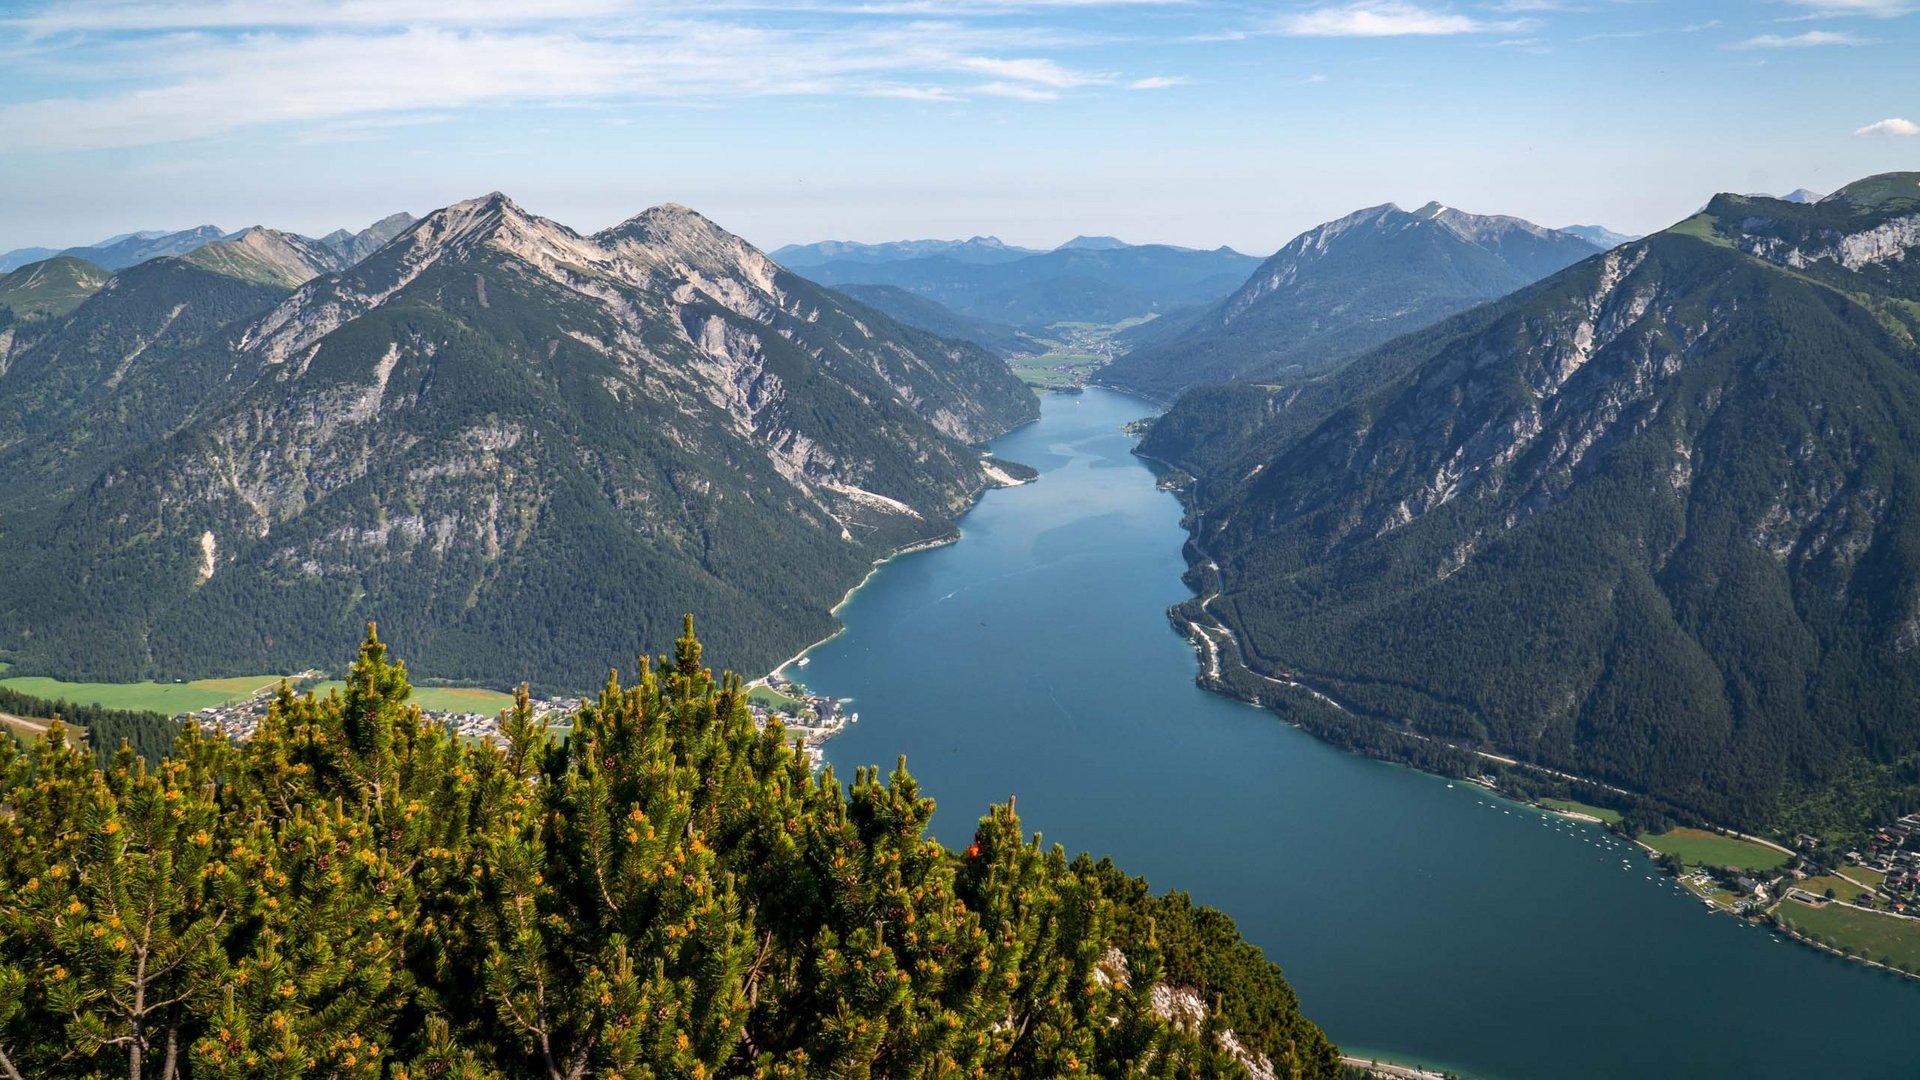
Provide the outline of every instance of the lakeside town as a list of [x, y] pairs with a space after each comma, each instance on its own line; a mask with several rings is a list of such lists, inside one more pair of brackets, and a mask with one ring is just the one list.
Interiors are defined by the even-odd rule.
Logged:
[[[1869, 831], [1865, 840], [1843, 851], [1830, 848], [1819, 837], [1801, 833], [1788, 844], [1732, 832], [1678, 826], [1662, 833], [1624, 834], [1708, 908], [1762, 926], [1847, 959], [1920, 979], [1920, 813], [1908, 813]], [[1549, 812], [1622, 830], [1619, 813], [1564, 799], [1529, 800]], [[1498, 791], [1491, 777], [1481, 777], [1480, 785]]]
[[[847, 701], [813, 693], [804, 686], [785, 675], [784, 667], [748, 685], [749, 693], [748, 706], [757, 726], [763, 728], [777, 720], [813, 767], [818, 768], [824, 760], [824, 744], [851, 723], [858, 721], [859, 713], [846, 710]], [[804, 666], [807, 661], [803, 657], [796, 666]]]
[[[251, 739], [280, 690], [277, 682], [262, 688], [244, 699], [176, 714], [175, 719], [183, 722], [190, 719], [205, 727], [211, 727], [236, 742]], [[436, 708], [421, 702], [422, 715], [445, 726], [455, 735], [465, 739], [503, 743], [498, 710]], [[532, 698], [531, 703], [535, 717], [569, 716], [580, 706], [580, 697]], [[286, 680], [297, 691], [303, 692], [321, 687], [322, 671], [306, 671]], [[483, 700], [500, 701], [505, 695], [466, 691]], [[434, 693], [433, 688], [426, 688], [426, 694]]]
[[[845, 710], [845, 701], [813, 693], [778, 670], [749, 684], [748, 708], [757, 726], [763, 729], [776, 719], [813, 766], [818, 767], [823, 759], [823, 745], [859, 715]], [[279, 691], [280, 683], [276, 681], [239, 700], [175, 714], [176, 721], [192, 720], [238, 742], [251, 739]], [[434, 696], [451, 692], [424, 687], [419, 695], [422, 714], [464, 739], [504, 743], [498, 709], [433, 707]], [[544, 697], [530, 700], [535, 717], [567, 718], [581, 706], [581, 697]], [[300, 672], [286, 681], [298, 691], [325, 689], [324, 673], [317, 671]], [[457, 691], [503, 707], [504, 695], [478, 691]]]

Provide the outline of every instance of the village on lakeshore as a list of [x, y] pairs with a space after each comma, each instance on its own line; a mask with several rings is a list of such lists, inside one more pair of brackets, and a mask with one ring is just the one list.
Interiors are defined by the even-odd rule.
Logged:
[[[763, 728], [775, 721], [781, 724], [793, 743], [816, 769], [824, 760], [824, 744], [848, 724], [858, 720], [860, 714], [845, 710], [846, 701], [814, 693], [785, 675], [784, 667], [749, 685], [748, 707], [757, 726]], [[804, 667], [807, 661], [802, 657], [795, 666]]]
[[[1847, 958], [1913, 977], [1920, 977], [1920, 813], [1910, 813], [1869, 831], [1865, 840], [1845, 851], [1833, 850], [1818, 837], [1801, 833], [1788, 845], [1736, 833], [1682, 827], [1633, 837], [1679, 884], [1709, 908], [1779, 932]], [[1620, 813], [1565, 799], [1539, 799], [1536, 803], [1551, 813], [1621, 829]], [[1480, 778], [1480, 786], [1494, 788], [1491, 778]]]
[[[512, 704], [512, 696], [498, 691], [460, 688], [414, 687], [413, 697], [423, 716], [446, 727], [451, 733], [463, 739], [504, 743], [500, 722], [500, 712]], [[274, 682], [239, 700], [177, 714], [174, 719], [184, 722], [189, 719], [239, 742], [251, 739], [279, 692], [280, 682]], [[581, 697], [548, 697], [529, 700], [536, 719], [547, 718], [560, 728], [570, 727], [570, 716], [580, 707]], [[324, 673], [308, 670], [285, 680], [298, 692], [312, 692], [322, 695], [342, 684], [320, 681]]]

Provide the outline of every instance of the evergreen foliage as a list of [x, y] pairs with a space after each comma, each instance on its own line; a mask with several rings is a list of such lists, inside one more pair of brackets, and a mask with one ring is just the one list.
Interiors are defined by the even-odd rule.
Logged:
[[[102, 769], [57, 727], [24, 754], [0, 752], [0, 1074], [23, 1077], [238, 1078], [330, 1076], [364, 1080], [665, 1077], [1205, 1077], [1243, 1074], [1220, 1034], [1227, 1028], [1286, 1077], [1337, 1077], [1338, 1054], [1300, 1014], [1282, 978], [1216, 912], [1194, 911], [1182, 895], [1154, 899], [1143, 882], [1027, 840], [1011, 805], [991, 809], [965, 853], [951, 853], [926, 836], [932, 805], [905, 770], [860, 770], [850, 786], [811, 770], [774, 729], [756, 730], [739, 679], [706, 668], [689, 618], [676, 649], [583, 704], [563, 739], [533, 713], [524, 691], [503, 718], [505, 744], [464, 745], [410, 706], [407, 674], [370, 630], [342, 694], [299, 697], [283, 688], [253, 741], [235, 746], [187, 726], [168, 757], [151, 766], [127, 750]], [[1161, 973], [1219, 1002], [1202, 1020], [1171, 1021], [1153, 1009]]]
[[170, 717], [157, 712], [106, 708], [91, 704], [82, 705], [64, 700], [47, 700], [0, 686], [0, 712], [22, 717], [46, 720], [55, 719], [84, 730], [102, 768], [107, 767], [123, 743], [137, 756], [151, 765], [157, 764], [172, 748], [181, 726]]

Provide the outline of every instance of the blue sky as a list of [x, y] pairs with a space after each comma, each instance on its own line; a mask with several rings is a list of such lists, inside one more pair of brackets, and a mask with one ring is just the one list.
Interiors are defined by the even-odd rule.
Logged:
[[791, 241], [997, 234], [1009, 241], [1047, 247], [1080, 232], [1267, 253], [1304, 228], [1367, 204], [1437, 200], [1470, 210], [1649, 232], [1688, 214], [1716, 190], [1826, 190], [1864, 174], [1920, 167], [1920, 0], [1508, 0], [1504, 2], [1132, 0], [128, 0], [84, 3], [0, 0], [0, 248], [71, 245], [138, 228], [265, 224], [314, 234], [502, 189], [532, 210], [591, 231], [660, 201], [685, 202], [766, 247]]

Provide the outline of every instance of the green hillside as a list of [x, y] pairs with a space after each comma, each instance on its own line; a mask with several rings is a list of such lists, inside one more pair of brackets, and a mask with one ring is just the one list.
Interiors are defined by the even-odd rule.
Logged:
[[1261, 672], [1287, 671], [1346, 706], [1343, 712], [1303, 695], [1288, 707], [1337, 740], [1402, 756], [1446, 743], [1494, 751], [1629, 789], [1674, 812], [1754, 829], [1848, 831], [1920, 803], [1920, 658], [1912, 597], [1920, 594], [1920, 306], [1919, 260], [1897, 254], [1920, 242], [1908, 203], [1829, 200], [1814, 206], [1722, 195], [1689, 227], [1638, 241], [1294, 388], [1234, 390], [1232, 409], [1206, 409], [1224, 390], [1174, 408], [1145, 447], [1201, 477], [1192, 494], [1198, 551], [1221, 564], [1225, 591], [1208, 609], [1240, 632], [1248, 660]]
[[0, 311], [9, 312], [18, 319], [50, 318], [67, 314], [100, 289], [111, 276], [106, 270], [78, 258], [59, 257], [29, 264], [7, 274], [0, 274]]

